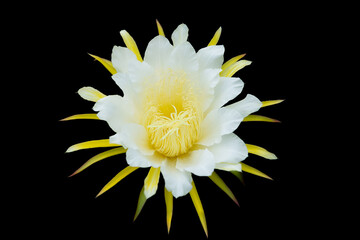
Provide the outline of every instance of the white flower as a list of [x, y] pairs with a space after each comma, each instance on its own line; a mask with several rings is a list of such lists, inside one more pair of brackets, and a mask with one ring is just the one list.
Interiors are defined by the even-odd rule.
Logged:
[[[197, 53], [188, 40], [188, 27], [182, 23], [173, 33], [171, 37], [173, 44], [166, 38], [160, 35], [151, 40], [146, 49], [143, 61], [139, 61], [136, 55], [128, 48], [115, 46], [113, 49], [111, 62], [117, 73], [113, 75], [113, 79], [123, 92], [124, 96], [114, 95], [104, 97], [97, 101], [93, 109], [98, 112], [97, 116], [101, 119], [106, 121], [116, 134], [110, 137], [110, 143], [120, 144], [127, 149], [126, 156], [127, 163], [131, 166], [145, 168], [151, 167], [160, 169], [165, 182], [166, 189], [175, 197], [185, 196], [192, 188], [192, 174], [199, 176], [210, 176], [215, 169], [242, 171], [239, 163], [249, 155], [244, 142], [233, 133], [245, 117], [259, 109], [263, 105], [255, 96], [248, 94], [243, 100], [224, 107], [227, 102], [235, 98], [241, 91], [244, 85], [240, 78], [226, 77], [220, 77], [221, 68], [223, 63], [224, 47], [220, 45], [210, 46], [200, 49]], [[156, 188], [148, 189], [145, 184], [145, 194], [147, 198], [155, 194]]]
[[240, 60], [245, 54], [234, 57], [224, 63], [224, 46], [216, 45], [222, 32], [220, 27], [206, 48], [196, 51], [188, 41], [188, 27], [181, 23], [171, 36], [171, 44], [157, 21], [159, 35], [149, 42], [143, 59], [133, 38], [124, 29], [120, 33], [127, 47], [114, 46], [111, 61], [92, 55], [90, 55], [103, 64], [113, 75], [112, 77], [124, 95], [106, 95], [91, 87], [83, 87], [78, 92], [84, 99], [95, 102], [93, 109], [97, 114], [77, 114], [61, 120], [88, 119], [104, 119], [114, 131], [114, 135], [106, 139], [87, 141], [70, 146], [66, 152], [71, 152], [83, 149], [102, 147], [116, 147], [96, 155], [83, 164], [72, 176], [82, 171], [94, 163], [112, 156], [125, 153], [128, 166], [122, 170], [105, 185], [97, 196], [102, 194], [135, 170], [142, 168], [150, 168], [144, 182], [144, 186], [140, 193], [137, 209], [134, 219], [136, 219], [147, 199], [154, 195], [157, 191], [160, 175], [165, 179], [165, 189], [164, 194], [166, 205], [168, 232], [170, 228], [173, 208], [173, 196], [177, 198], [189, 193], [207, 236], [207, 228], [205, 216], [199, 196], [192, 178], [193, 174], [199, 176], [207, 176], [237, 204], [235, 196], [214, 170], [218, 169], [231, 172], [236, 175], [243, 171], [270, 179], [270, 177], [258, 170], [241, 162], [251, 153], [269, 159], [278, 159], [274, 154], [261, 147], [243, 142], [234, 132], [242, 121], [280, 122], [274, 119], [258, 115], [248, 115], [264, 107], [279, 103], [283, 100], [260, 101], [254, 96], [249, 94], [241, 101], [225, 105], [239, 95], [244, 85], [241, 79], [232, 75], [252, 62], [245, 60]]

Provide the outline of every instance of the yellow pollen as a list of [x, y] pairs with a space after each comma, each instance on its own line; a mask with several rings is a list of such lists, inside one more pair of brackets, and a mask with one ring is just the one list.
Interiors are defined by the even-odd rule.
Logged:
[[198, 139], [200, 127], [199, 126], [203, 115], [198, 111], [197, 100], [194, 95], [190, 82], [184, 73], [175, 73], [170, 70], [162, 74], [159, 80], [153, 86], [148, 88], [146, 98], [145, 124], [150, 142], [155, 149], [160, 153], [168, 157], [175, 157], [185, 153], [189, 150]]

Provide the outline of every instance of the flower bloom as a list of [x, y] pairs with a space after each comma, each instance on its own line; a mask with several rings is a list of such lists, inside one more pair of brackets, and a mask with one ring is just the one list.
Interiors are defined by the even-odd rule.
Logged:
[[240, 94], [244, 85], [242, 79], [232, 76], [239, 70], [252, 63], [246, 60], [239, 60], [245, 55], [240, 55], [224, 63], [224, 46], [217, 44], [221, 31], [220, 27], [208, 46], [196, 51], [188, 41], [188, 27], [184, 24], [179, 25], [171, 35], [172, 44], [166, 37], [158, 21], [159, 34], [148, 43], [143, 59], [132, 37], [124, 29], [120, 33], [127, 47], [114, 46], [110, 61], [91, 55], [98, 60], [113, 74], [112, 78], [122, 91], [123, 95], [106, 95], [91, 87], [82, 87], [78, 93], [85, 99], [95, 102], [93, 109], [97, 114], [81, 114], [72, 116], [63, 120], [80, 119], [98, 119], [106, 121], [115, 134], [108, 139], [89, 141], [71, 146], [67, 152], [94, 147], [116, 147], [93, 157], [78, 170], [73, 175], [83, 170], [95, 162], [117, 154], [126, 153], [127, 167], [121, 171], [100, 191], [99, 195], [106, 191], [129, 174], [139, 168], [149, 168], [139, 200], [137, 215], [145, 201], [156, 193], [160, 176], [164, 178], [167, 209], [168, 229], [171, 221], [173, 196], [176, 198], [190, 194], [205, 231], [207, 233], [206, 221], [201, 204], [192, 176], [208, 176], [237, 203], [235, 197], [214, 170], [241, 172], [244, 167], [250, 173], [269, 178], [268, 176], [241, 162], [248, 157], [249, 152], [271, 159], [276, 159], [275, 155], [260, 147], [244, 143], [234, 132], [242, 121], [261, 121], [276, 122], [276, 120], [257, 115], [251, 115], [263, 106], [275, 104], [281, 101], [262, 101], [248, 93], [245, 98], [229, 105], [225, 105]]

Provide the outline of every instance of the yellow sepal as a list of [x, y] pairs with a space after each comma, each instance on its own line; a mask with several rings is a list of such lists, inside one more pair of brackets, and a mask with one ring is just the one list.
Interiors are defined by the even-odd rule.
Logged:
[[75, 114], [77, 115], [73, 115], [60, 120], [61, 121], [75, 120], [80, 119], [90, 119], [99, 120], [98, 116], [96, 115], [98, 114]]
[[234, 194], [233, 193], [225, 183], [219, 176], [215, 171], [214, 171], [211, 176], [208, 177], [222, 190], [239, 206], [239, 204]]
[[162, 27], [157, 19], [156, 18], [156, 22], [159, 35], [166, 37], [165, 36], [165, 35]]
[[118, 147], [120, 148], [115, 148], [98, 154], [91, 158], [86, 162], [77, 170], [72, 174], [69, 177], [73, 176], [78, 173], [79, 173], [84, 170], [91, 165], [99, 161], [112, 156], [124, 153], [127, 151], [122, 147]]
[[280, 121], [278, 120], [263, 116], [259, 115], [249, 115], [243, 119], [243, 122], [257, 121], [266, 122], [275, 122], [280, 123]]
[[99, 140], [93, 140], [75, 144], [69, 147], [66, 151], [66, 153], [73, 152], [79, 150], [92, 148], [107, 147], [117, 147], [121, 146], [118, 144], [114, 144], [109, 142], [109, 139], [103, 139]]
[[102, 93], [98, 90], [92, 87], [83, 87], [78, 90], [78, 94], [84, 99], [89, 101], [96, 102], [105, 97], [106, 97], [106, 95]]
[[167, 191], [167, 190], [164, 186], [164, 195], [166, 206], [166, 217], [168, 233], [169, 233], [170, 230], [172, 217], [173, 213], [173, 196], [171, 192]]
[[105, 185], [97, 195], [96, 197], [100, 196], [101, 195], [105, 192], [111, 188], [120, 181], [134, 171], [138, 169], [138, 167], [134, 167], [128, 166], [117, 174], [112, 180]]
[[234, 63], [225, 69], [221, 72], [220, 71], [220, 76], [223, 77], [231, 77], [238, 71], [246, 66], [250, 65], [251, 63], [251, 61], [245, 60], [241, 60], [239, 61]]
[[257, 155], [265, 158], [268, 159], [272, 160], [277, 159], [276, 155], [272, 153], [261, 147], [254, 145], [250, 144], [246, 144], [246, 146], [248, 150], [249, 153]]
[[284, 101], [284, 99], [280, 99], [282, 100], [274, 100], [262, 101], [262, 107], [265, 107], [273, 105], [278, 104]]
[[192, 183], [192, 188], [190, 192], [190, 195], [193, 203], [198, 215], [203, 228], [205, 232], [206, 236], [208, 236], [208, 232], [206, 220], [205, 215], [201, 201], [194, 183], [194, 180]]
[[133, 52], [136, 56], [138, 60], [142, 62], [143, 60], [140, 53], [136, 43], [135, 41], [129, 33], [125, 30], [121, 30], [120, 33], [127, 48]]
[[272, 180], [273, 180], [273, 179], [264, 173], [246, 164], [241, 162], [242, 167], [242, 171], [245, 172], [249, 173], [265, 178]]
[[143, 187], [140, 192], [138, 202], [137, 207], [133, 221], [135, 221], [139, 215], [147, 199], [145, 196], [144, 191], [144, 187]]
[[89, 55], [98, 61], [113, 75], [118, 72], [116, 71], [117, 70], [113, 67], [112, 62], [106, 59], [101, 58], [97, 56], [90, 54]]
[[148, 198], [149, 198], [155, 194], [157, 190], [158, 186], [159, 179], [160, 175], [160, 167], [157, 168], [151, 167], [149, 171], [147, 176], [144, 181], [144, 193], [147, 199]]
[[221, 35], [222, 29], [220, 26], [219, 28], [215, 33], [213, 37], [209, 43], [208, 46], [216, 45], [218, 42]]
[[246, 55], [247, 54], [243, 54], [236, 56], [227, 61], [222, 65], [221, 69], [224, 70], [230, 66], [235, 63]]

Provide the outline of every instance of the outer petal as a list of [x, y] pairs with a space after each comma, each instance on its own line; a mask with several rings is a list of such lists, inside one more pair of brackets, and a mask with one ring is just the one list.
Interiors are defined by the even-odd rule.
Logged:
[[233, 133], [229, 133], [231, 134], [224, 135], [221, 142], [210, 147], [208, 149], [214, 156], [215, 162], [218, 163], [238, 163], [243, 160], [247, 158], [248, 154], [248, 152], [247, 148], [245, 144], [238, 136]]
[[180, 24], [174, 31], [171, 36], [172, 42], [173, 40], [173, 45], [176, 46], [183, 43], [187, 41], [188, 35], [188, 31], [189, 31], [188, 27], [184, 24]]
[[168, 63], [168, 59], [173, 47], [168, 40], [168, 39], [160, 35], [152, 39], [149, 43], [147, 47], [145, 52], [144, 61], [151, 65], [152, 66], [157, 69], [160, 68], [165, 68]]
[[199, 67], [200, 69], [211, 68], [217, 68], [221, 69], [222, 64], [224, 60], [224, 53], [225, 49], [223, 45], [216, 45], [214, 46], [210, 46], [200, 49], [197, 54], [199, 62]]
[[204, 150], [196, 150], [189, 152], [189, 153], [177, 158], [176, 168], [180, 170], [183, 170], [188, 171], [196, 175], [201, 176], [210, 176], [214, 170], [215, 164], [215, 162], [214, 157], [212, 153], [206, 149]]
[[231, 109], [235, 110], [240, 113], [243, 117], [245, 117], [252, 113], [257, 111], [261, 108], [262, 104], [260, 100], [254, 96], [250, 94], [246, 94], [248, 95], [242, 100], [232, 104], [225, 107], [227, 109]]
[[116, 143], [122, 145], [126, 148], [137, 150], [139, 150], [142, 154], [147, 155], [153, 155], [155, 150], [153, 148], [149, 143], [147, 133], [144, 127], [144, 126], [137, 124], [133, 123], [129, 123], [129, 124], [124, 125], [120, 132], [110, 137], [110, 143]]
[[233, 99], [240, 94], [244, 86], [243, 82], [240, 78], [236, 78], [220, 77], [219, 83], [216, 86], [214, 90], [214, 96], [213, 101], [209, 109], [210, 110], [219, 108], [226, 104], [229, 101]]
[[224, 108], [219, 108], [221, 109], [216, 109], [212, 111], [207, 115], [202, 123], [201, 128], [201, 135], [199, 141], [196, 143], [205, 146], [210, 146], [216, 143], [220, 143], [223, 135], [231, 133], [238, 127], [243, 118], [243, 116], [238, 112], [236, 110]]
[[111, 95], [105, 97], [101, 99], [96, 102], [93, 108], [94, 111], [99, 111], [97, 115], [101, 120], [105, 120], [114, 131], [117, 132], [121, 131], [122, 127], [126, 124], [130, 122], [134, 122], [135, 108], [133, 107], [131, 102], [124, 98], [118, 95]]
[[136, 149], [129, 148], [126, 153], [126, 157], [127, 163], [131, 166], [136, 167], [140, 167], [144, 168], [152, 166], [153, 167], [157, 168], [161, 166], [162, 162], [166, 160], [166, 159], [163, 155], [159, 154], [155, 151], [153, 155], [146, 155], [142, 154], [139, 150], [134, 150]]
[[189, 172], [180, 170], [176, 168], [176, 161], [173, 159], [166, 159], [168, 160], [164, 161], [161, 167], [161, 172], [165, 181], [165, 186], [168, 191], [172, 193], [172, 195], [176, 198], [183, 196], [189, 193], [192, 188], [192, 180], [191, 173]]
[[130, 50], [127, 48], [119, 46], [114, 46], [112, 51], [111, 60], [113, 66], [116, 70], [118, 72], [127, 72], [129, 64], [133, 63], [133, 62], [137, 61], [136, 55]]

